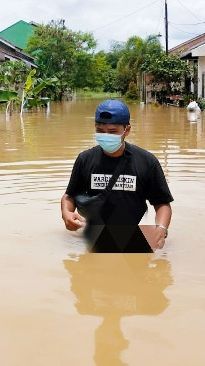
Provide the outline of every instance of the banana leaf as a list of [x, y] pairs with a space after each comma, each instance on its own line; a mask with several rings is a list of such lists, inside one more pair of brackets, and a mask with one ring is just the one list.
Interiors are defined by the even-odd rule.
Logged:
[[15, 100], [19, 97], [18, 96], [17, 92], [8, 90], [0, 90], [0, 101], [1, 103], [5, 102], [6, 103], [10, 101]]
[[50, 85], [54, 85], [58, 80], [57, 78], [49, 78], [42, 81], [42, 82], [32, 89], [32, 94], [35, 96], [37, 96], [45, 87]]
[[32, 69], [27, 77], [25, 84], [25, 87], [24, 88], [26, 93], [28, 93], [32, 88], [33, 84], [35, 80], [34, 78], [33, 78], [36, 73], [36, 69]]

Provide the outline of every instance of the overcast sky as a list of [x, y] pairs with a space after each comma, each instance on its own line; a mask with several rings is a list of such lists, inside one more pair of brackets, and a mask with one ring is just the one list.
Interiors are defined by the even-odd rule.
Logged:
[[[0, 13], [0, 31], [21, 19], [28, 22], [33, 21], [40, 23], [46, 23], [53, 19], [65, 19], [66, 26], [74, 31], [93, 32], [94, 36], [98, 43], [98, 49], [104, 49], [108, 50], [110, 44], [113, 40], [120, 41], [126, 41], [131, 35], [138, 35], [144, 38], [150, 34], [163, 34], [160, 38], [161, 43], [165, 48], [164, 15], [164, 0], [87, 0], [45, 0], [41, 1], [27, 0], [10, 0], [2, 2]], [[174, 46], [205, 32], [205, 0], [167, 0], [168, 5], [169, 25], [169, 49]]]

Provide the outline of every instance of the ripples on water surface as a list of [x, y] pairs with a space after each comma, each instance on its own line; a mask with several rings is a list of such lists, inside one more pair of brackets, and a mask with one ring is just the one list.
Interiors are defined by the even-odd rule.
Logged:
[[[0, 270], [1, 312], [0, 359], [3, 366], [28, 365], [32, 366], [74, 365], [118, 366], [154, 363], [169, 366], [204, 366], [205, 360], [202, 343], [204, 338], [205, 320], [205, 293], [204, 289], [205, 271], [204, 263], [205, 253], [205, 213], [205, 115], [196, 123], [188, 122], [185, 110], [172, 107], [144, 107], [130, 105], [132, 130], [128, 140], [149, 150], [159, 158], [175, 200], [173, 204], [173, 218], [168, 241], [164, 250], [153, 255], [110, 255], [85, 255], [82, 239], [78, 234], [70, 235], [64, 228], [60, 216], [59, 202], [67, 184], [74, 160], [79, 152], [93, 145], [94, 113], [97, 101], [74, 101], [52, 106], [50, 116], [43, 113], [25, 113], [22, 121], [16, 114], [6, 121], [2, 112], [0, 116], [0, 207], [1, 221]], [[148, 220], [153, 220], [152, 211]]]

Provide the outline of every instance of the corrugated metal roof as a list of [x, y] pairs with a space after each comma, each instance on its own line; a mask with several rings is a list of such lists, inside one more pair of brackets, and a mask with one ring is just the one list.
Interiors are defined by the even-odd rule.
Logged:
[[5, 29], [0, 32], [0, 37], [9, 42], [10, 42], [20, 49], [25, 49], [27, 45], [28, 40], [33, 34], [36, 27], [33, 22], [32, 24], [26, 22], [22, 20], [20, 20], [12, 25]]

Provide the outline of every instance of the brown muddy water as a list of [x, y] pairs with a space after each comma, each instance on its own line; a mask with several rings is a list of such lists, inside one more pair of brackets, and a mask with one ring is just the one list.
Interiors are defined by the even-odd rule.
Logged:
[[[173, 204], [173, 217], [166, 246], [153, 254], [86, 254], [81, 234], [71, 234], [65, 230], [60, 213], [60, 199], [66, 187], [74, 160], [79, 152], [93, 145], [94, 110], [98, 101], [73, 101], [62, 104], [53, 104], [49, 115], [43, 112], [25, 113], [22, 120], [16, 114], [6, 121], [4, 114], [0, 113], [0, 274], [0, 366], [94, 366], [150, 365], [165, 366], [205, 366], [204, 340], [205, 336], [205, 126], [205, 111], [197, 122], [188, 122], [186, 111], [175, 107], [159, 107], [130, 105], [132, 130], [128, 140], [153, 152], [161, 162], [175, 200]], [[152, 207], [146, 221], [153, 224]]]

